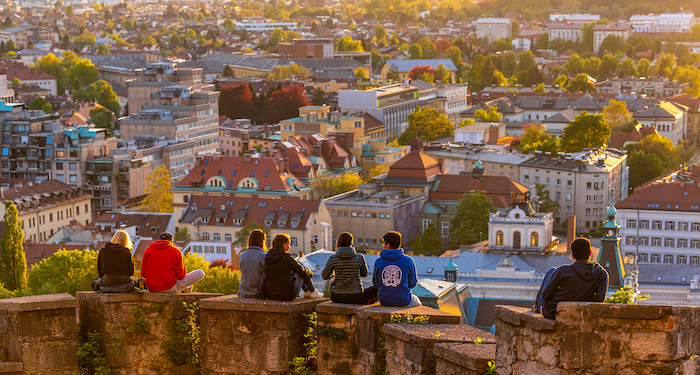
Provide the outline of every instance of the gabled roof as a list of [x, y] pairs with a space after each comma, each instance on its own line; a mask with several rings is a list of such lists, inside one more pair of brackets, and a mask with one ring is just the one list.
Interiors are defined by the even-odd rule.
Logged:
[[440, 200], [448, 200], [457, 201], [462, 198], [464, 194], [470, 191], [484, 191], [488, 197], [492, 199], [493, 203], [496, 208], [503, 209], [507, 208], [511, 205], [510, 198], [511, 194], [522, 194], [528, 192], [528, 188], [521, 184], [505, 176], [483, 176], [478, 179], [471, 174], [442, 174], [437, 176], [437, 180], [433, 184], [429, 193], [429, 198], [431, 201]]
[[616, 132], [612, 133], [610, 139], [608, 147], [614, 148], [621, 149], [630, 143], [638, 143], [645, 137], [652, 134], [659, 134], [654, 127], [647, 127], [637, 126], [630, 132]]
[[397, 178], [418, 178], [425, 181], [442, 172], [440, 162], [435, 158], [423, 152], [422, 147], [422, 143], [417, 137], [412, 142], [410, 152], [402, 158], [389, 167], [389, 171], [386, 178], [388, 179]]

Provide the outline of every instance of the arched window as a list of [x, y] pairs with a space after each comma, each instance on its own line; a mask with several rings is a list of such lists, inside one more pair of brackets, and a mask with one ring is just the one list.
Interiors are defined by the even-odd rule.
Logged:
[[513, 235], [513, 249], [520, 249], [521, 245], [521, 235], [519, 231], [515, 231]]
[[220, 240], [221, 238], [219, 233], [214, 233], [213, 238], [215, 242], [220, 242]]
[[538, 233], [534, 232], [531, 235], [531, 246], [533, 247], [537, 247], [538, 245]]
[[232, 237], [231, 234], [225, 234], [225, 242], [230, 242], [232, 241]]
[[498, 246], [502, 246], [503, 244], [503, 233], [502, 231], [498, 231], [496, 234], [496, 245]]
[[208, 232], [204, 232], [203, 231], [202, 236], [203, 241], [209, 241], [209, 234]]

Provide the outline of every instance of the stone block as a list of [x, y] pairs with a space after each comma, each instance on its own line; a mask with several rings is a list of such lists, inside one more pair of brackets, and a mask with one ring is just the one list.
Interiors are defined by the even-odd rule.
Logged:
[[23, 364], [20, 362], [0, 362], [0, 374], [4, 374], [21, 373], [23, 370]]
[[570, 332], [561, 337], [560, 348], [560, 360], [563, 368], [569, 370], [591, 369], [601, 365], [604, 355], [605, 343], [597, 333], [589, 332]]
[[677, 344], [677, 334], [670, 332], [637, 332], [631, 334], [630, 339], [628, 344], [630, 352], [634, 358], [643, 361], [670, 361], [678, 359]]
[[32, 311], [53, 310], [69, 308], [74, 310], [77, 306], [77, 299], [69, 294], [67, 293], [58, 293], [56, 294], [51, 294], [22, 297], [3, 299], [0, 300], [0, 311], [10, 311], [14, 312], [25, 311]]
[[[496, 350], [496, 344], [442, 343], [437, 343], [434, 347], [434, 354], [437, 358], [436, 369], [436, 374], [447, 374], [449, 375], [458, 373], [467, 374], [484, 374], [488, 367], [488, 363], [495, 360]], [[452, 372], [441, 369], [441, 361], [446, 369], [451, 367], [446, 366], [447, 362], [451, 364], [456, 368], [463, 372]]]
[[[316, 305], [317, 318], [317, 322], [319, 329], [317, 337], [317, 370], [319, 374], [354, 374], [359, 373], [358, 369], [359, 363], [359, 350], [356, 339], [356, 319], [355, 312], [359, 305], [341, 304], [329, 302]], [[334, 337], [321, 333], [321, 327], [326, 327], [338, 330], [342, 330], [346, 332], [346, 338]]]

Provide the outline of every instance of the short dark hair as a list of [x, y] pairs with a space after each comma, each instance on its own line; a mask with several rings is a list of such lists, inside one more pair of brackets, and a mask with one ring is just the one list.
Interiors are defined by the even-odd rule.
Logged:
[[382, 239], [384, 243], [386, 243], [390, 245], [392, 249], [398, 249], [401, 247], [402, 237], [401, 233], [400, 233], [396, 231], [389, 231], [384, 235]]
[[173, 242], [173, 236], [171, 233], [167, 232], [162, 232], [160, 236], [160, 240], [165, 240], [171, 242]]
[[348, 247], [352, 246], [353, 238], [352, 234], [351, 234], [347, 232], [344, 232], [339, 235], [337, 242], [337, 247]]
[[571, 249], [575, 259], [581, 261], [585, 261], [589, 259], [591, 252], [591, 244], [588, 239], [583, 237], [579, 237], [574, 240], [571, 244]]

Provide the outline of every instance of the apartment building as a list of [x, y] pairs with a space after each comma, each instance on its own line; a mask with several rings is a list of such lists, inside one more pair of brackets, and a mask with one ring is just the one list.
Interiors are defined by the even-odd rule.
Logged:
[[688, 108], [679, 104], [667, 101], [660, 101], [640, 111], [633, 114], [633, 119], [639, 122], [642, 126], [655, 128], [660, 135], [671, 140], [674, 145], [684, 140], [687, 132]]
[[[135, 79], [126, 82], [127, 96], [128, 97], [129, 109], [128, 115], [138, 115], [143, 108], [144, 104], [151, 103], [153, 99], [151, 95], [161, 92], [163, 88], [170, 87], [178, 87], [191, 93], [202, 91], [202, 69], [188, 69], [178, 68], [176, 62], [154, 62], [145, 64], [145, 68], [135, 69]], [[174, 99], [173, 92], [165, 90], [171, 96], [162, 96], [161, 99]], [[174, 100], [173, 104], [178, 101]]]
[[599, 20], [601, 17], [600, 15], [586, 14], [550, 14], [550, 20], [556, 22], [582, 23], [593, 23]]
[[668, 78], [658, 77], [660, 78], [646, 78], [626, 77], [624, 78], [617, 78], [602, 82], [596, 83], [596, 91], [602, 93], [610, 93], [617, 94], [637, 92], [645, 94], [650, 97], [657, 98], [666, 98], [682, 94], [688, 86], [688, 83], [669, 82]]
[[47, 90], [50, 95], [57, 95], [57, 78], [39, 69], [7, 69], [3, 71], [7, 76], [7, 80], [11, 81], [16, 78], [19, 79], [22, 84], [35, 85]]
[[32, 182], [25, 180], [24, 184], [18, 180], [11, 181], [2, 186], [2, 195], [0, 209], [0, 214], [3, 218], [5, 214], [5, 202], [12, 201], [18, 210], [25, 240], [40, 243], [46, 241], [64, 226], [68, 225], [73, 221], [87, 225], [92, 218], [91, 203], [92, 196], [88, 193], [79, 188], [70, 186], [57, 180], [36, 181]]
[[[43, 111], [25, 111], [18, 113], [6, 112], [3, 120], [2, 139], [2, 152], [0, 156], [0, 168], [2, 177], [16, 179], [47, 179], [56, 178], [52, 171], [52, 163], [55, 144], [54, 139], [54, 131], [62, 128], [57, 115], [45, 115]], [[7, 107], [3, 104], [3, 108], [10, 110], [15, 106]]]
[[469, 91], [467, 85], [463, 84], [442, 84], [434, 85], [418, 80], [410, 82], [412, 85], [418, 87], [420, 91], [418, 96], [421, 100], [421, 106], [435, 109], [440, 113], [446, 115], [451, 122], [456, 125], [461, 121], [461, 113], [467, 110], [468, 104]]
[[[698, 184], [700, 178], [700, 165], [694, 164], [655, 180], [635, 189], [634, 193], [616, 205], [620, 225], [621, 249], [623, 254], [630, 257], [636, 257], [639, 264], [698, 265], [700, 256], [700, 191]], [[690, 283], [689, 276], [679, 275], [685, 278], [672, 280], [656, 279], [660, 282]]]
[[509, 39], [512, 35], [512, 21], [508, 18], [480, 18], [475, 22], [476, 26], [476, 36], [480, 39], [486, 39], [490, 43], [498, 39]]
[[282, 58], [312, 59], [325, 58], [334, 58], [334, 46], [332, 38], [295, 38], [291, 42], [278, 44], [278, 51]]
[[31, 44], [46, 43], [51, 44], [59, 41], [59, 34], [52, 29], [37, 26], [27, 23], [22, 23], [18, 25], [4, 30], [0, 30], [0, 41], [7, 43], [10, 39], [18, 48], [25, 48]]
[[582, 40], [582, 31], [583, 23], [555, 23], [551, 24], [547, 24], [547, 30], [549, 34], [549, 41], [557, 40], [557, 39], [570, 41], [577, 42]]
[[632, 26], [629, 24], [598, 24], [593, 27], [593, 47], [594, 53], [597, 53], [606, 37], [613, 35], [621, 38], [623, 42], [627, 40], [630, 36], [632, 31]]
[[700, 98], [694, 97], [687, 94], [683, 94], [674, 97], [670, 100], [675, 103], [682, 105], [688, 108], [687, 117], [686, 136], [689, 141], [694, 144], [700, 144]]
[[422, 59], [416, 60], [407, 59], [403, 60], [388, 60], [383, 63], [380, 69], [381, 79], [386, 81], [391, 73], [397, 74], [398, 80], [406, 80], [411, 70], [418, 66], [429, 66], [435, 70], [442, 64], [450, 73], [450, 78], [451, 82], [456, 82], [457, 69], [454, 63], [451, 59]]
[[630, 23], [634, 29], [634, 33], [665, 33], [669, 32], [682, 33], [689, 32], [692, 26], [696, 24], [696, 19], [693, 13], [665, 13], [661, 14], [634, 15], [630, 17]]

